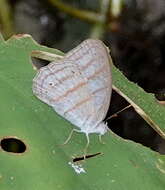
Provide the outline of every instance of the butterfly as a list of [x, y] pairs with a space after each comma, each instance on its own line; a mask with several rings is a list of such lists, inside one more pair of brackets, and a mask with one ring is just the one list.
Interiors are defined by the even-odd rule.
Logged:
[[102, 41], [98, 40], [91, 39], [87, 39], [75, 48], [70, 51], [61, 59], [59, 61], [53, 62], [44, 67], [40, 69], [33, 80], [33, 87], [32, 87], [34, 95], [38, 97], [42, 101], [49, 105], [61, 116], [73, 124], [78, 129], [73, 129], [66, 142], [70, 139], [71, 136], [74, 131], [85, 133], [87, 140], [87, 147], [89, 143], [89, 134], [94, 133], [98, 133], [100, 137], [105, 134], [108, 130], [108, 126], [103, 121], [107, 113], [109, 106], [111, 97], [112, 89], [112, 84], [111, 65], [112, 61], [110, 56], [109, 51]]

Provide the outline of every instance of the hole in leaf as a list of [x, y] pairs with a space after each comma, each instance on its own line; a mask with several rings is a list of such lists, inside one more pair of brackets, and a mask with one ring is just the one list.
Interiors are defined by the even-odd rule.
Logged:
[[[130, 107], [130, 108], [125, 110], [117, 115], [117, 117], [114, 117], [109, 120], [107, 120], [107, 123], [110, 129], [115, 133], [121, 137], [125, 139], [128, 139], [141, 144], [147, 147], [149, 147], [153, 150], [159, 152], [159, 153], [164, 155], [165, 153], [165, 140], [147, 123], [141, 116], [137, 114], [133, 108], [134, 107]], [[129, 103], [125, 100], [115, 92], [113, 91], [110, 107], [107, 115], [105, 119], [105, 120], [115, 113], [129, 105], [127, 104]]]
[[[98, 152], [100, 153], [90, 154], [92, 155], [86, 155], [86, 156], [85, 160], [99, 155], [102, 153]], [[80, 157], [77, 157], [73, 159], [73, 162], [76, 162], [84, 160], [84, 156]]]
[[156, 99], [159, 101], [165, 101], [165, 92], [162, 92], [155, 94]]
[[24, 153], [26, 149], [26, 146], [23, 141], [22, 141], [18, 139], [13, 137], [8, 137], [10, 138], [3, 138], [0, 143], [1, 143], [0, 145], [3, 150], [7, 152], [18, 153]]
[[32, 57], [32, 62], [35, 67], [39, 70], [40, 68], [45, 66], [49, 64], [51, 62], [37, 58]]

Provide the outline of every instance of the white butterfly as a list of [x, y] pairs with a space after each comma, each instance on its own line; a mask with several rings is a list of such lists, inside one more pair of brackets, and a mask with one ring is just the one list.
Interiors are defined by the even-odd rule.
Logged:
[[[85, 133], [87, 138], [87, 147], [89, 143], [89, 133], [96, 133], [100, 134], [100, 136], [106, 133], [108, 129], [107, 125], [103, 121], [107, 113], [109, 107], [112, 89], [112, 82], [111, 69], [110, 65], [112, 61], [107, 48], [100, 40], [87, 39], [78, 46], [69, 52], [59, 61], [53, 62], [46, 66], [41, 68], [38, 72], [33, 81], [33, 93], [41, 100], [51, 106], [60, 115], [69, 121], [81, 130], [72, 129], [76, 131]], [[70, 138], [72, 133], [71, 133], [69, 137]]]

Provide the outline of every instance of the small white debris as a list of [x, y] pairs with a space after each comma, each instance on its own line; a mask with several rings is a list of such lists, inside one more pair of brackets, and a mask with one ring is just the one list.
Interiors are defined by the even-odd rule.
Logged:
[[14, 180], [14, 177], [12, 176], [9, 178], [12, 180]]
[[108, 174], [107, 172], [106, 176], [110, 176], [109, 172]]
[[40, 15], [40, 21], [42, 25], [47, 25], [48, 23], [48, 17], [46, 15], [42, 15], [41, 17]]
[[77, 174], [83, 173], [87, 173], [86, 172], [84, 169], [84, 167], [83, 169], [81, 165], [77, 165], [71, 162], [67, 163], [70, 165], [72, 165], [70, 166], [74, 169]]

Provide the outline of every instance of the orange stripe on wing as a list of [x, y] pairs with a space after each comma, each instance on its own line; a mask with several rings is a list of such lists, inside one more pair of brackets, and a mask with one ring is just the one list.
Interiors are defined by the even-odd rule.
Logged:
[[98, 89], [93, 92], [92, 91], [92, 95], [93, 95], [97, 93], [106, 89], [107, 89], [107, 87], [103, 87]]
[[57, 70], [55, 70], [55, 72], [52, 70], [50, 69], [54, 69], [55, 65], [56, 64], [52, 65], [48, 65], [47, 67], [50, 71], [50, 73], [55, 74], [61, 71], [62, 71], [70, 66], [71, 65], [65, 66]]
[[93, 92], [92, 93], [89, 97], [84, 99], [77, 103], [72, 107], [70, 108], [66, 111], [65, 111], [64, 115], [65, 114], [72, 111], [76, 109], [82, 105], [90, 100], [91, 100], [92, 96], [93, 95], [97, 93], [106, 89], [108, 87], [102, 87], [104, 88], [100, 88], [96, 90]]
[[[81, 58], [87, 55], [85, 54], [89, 54], [91, 50], [92, 49], [96, 49], [97, 46], [94, 44], [90, 45], [92, 44], [87, 45], [89, 44], [85, 44], [81, 45], [80, 43], [81, 47], [79, 49], [75, 49], [70, 52], [66, 55], [66, 58], [69, 59], [71, 58], [71, 61], [73, 56], [74, 58], [73, 62], [74, 61], [77, 61], [81, 59], [83, 59]], [[99, 46], [99, 48], [100, 49], [102, 49], [98, 51], [98, 50], [94, 50], [98, 53], [99, 51], [99, 55], [97, 56], [100, 56], [100, 53], [104, 51], [108, 51], [104, 48]], [[82, 53], [81, 50], [82, 49], [83, 49], [86, 48], [86, 51]], [[78, 54], [80, 56], [77, 56]], [[75, 58], [76, 55], [77, 57]]]
[[80, 83], [74, 87], [68, 90], [62, 95], [53, 100], [55, 102], [56, 102], [67, 96], [69, 94], [77, 90], [86, 84], [88, 83], [86, 82], [82, 82]]
[[[69, 66], [65, 66], [59, 69], [54, 71], [54, 73], [50, 68], [52, 67], [49, 66], [47, 67], [45, 67], [45, 69], [49, 69], [50, 71], [51, 72], [43, 77], [44, 78], [40, 77], [43, 75], [39, 76], [41, 75], [38, 75], [37, 81], [40, 81], [41, 86], [41, 90], [43, 87], [44, 81], [47, 80], [48, 77], [52, 75], [54, 76], [56, 74], [61, 71], [62, 71], [68, 67]], [[39, 79], [42, 78], [41, 80]], [[41, 91], [40, 93], [42, 93]]]
[[53, 86], [57, 86], [63, 82], [69, 80], [67, 79], [71, 79], [74, 75], [72, 75], [74, 74], [63, 77], [61, 79], [60, 78], [58, 82], [60, 82], [55, 85]]
[[83, 104], [89, 101], [92, 97], [91, 96], [89, 97], [84, 99], [76, 104], [71, 108], [64, 112], [64, 115], [67, 113], [72, 111], [76, 109], [82, 105]]
[[81, 66], [81, 70], [83, 71], [87, 69], [90, 65], [91, 66], [96, 59], [97, 58], [92, 58], [91, 60], [86, 63], [86, 64]]
[[98, 76], [97, 75], [101, 73], [102, 72], [107, 69], [107, 65], [103, 65], [98, 71], [94, 72], [95, 73], [87, 78], [89, 80], [94, 78]]

